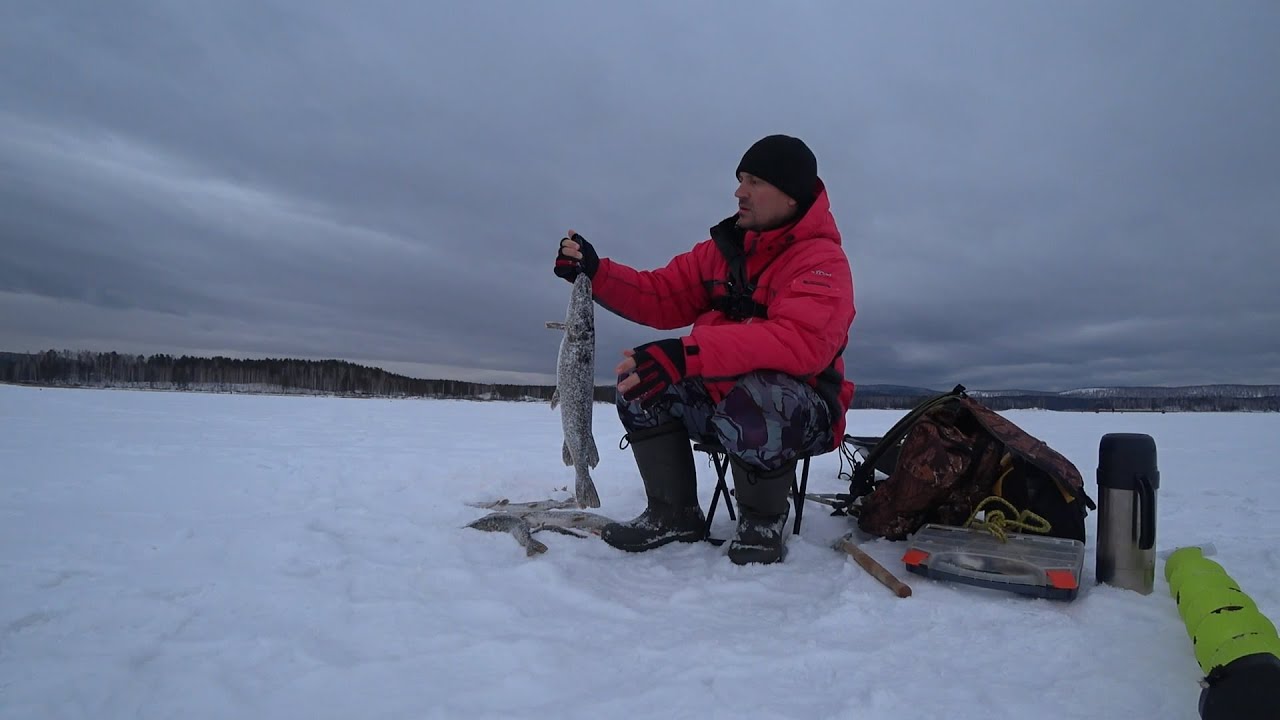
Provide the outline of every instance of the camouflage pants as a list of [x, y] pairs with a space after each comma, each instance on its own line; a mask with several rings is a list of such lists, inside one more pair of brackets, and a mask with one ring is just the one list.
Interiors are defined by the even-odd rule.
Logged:
[[827, 404], [814, 389], [791, 376], [775, 371], [758, 371], [743, 376], [719, 403], [714, 403], [700, 379], [692, 378], [669, 387], [647, 411], [617, 395], [616, 401], [621, 421], [627, 432], [653, 428], [677, 420], [682, 421], [692, 440], [699, 442], [718, 442], [731, 455], [745, 463], [765, 471], [775, 470], [802, 455], [827, 451], [833, 443], [830, 413]]

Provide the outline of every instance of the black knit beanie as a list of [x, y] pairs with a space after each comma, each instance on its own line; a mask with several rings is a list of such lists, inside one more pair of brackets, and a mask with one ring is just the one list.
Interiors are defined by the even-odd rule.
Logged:
[[817, 180], [816, 158], [804, 142], [797, 138], [785, 135], [775, 134], [763, 138], [751, 146], [743, 156], [734, 174], [745, 172], [767, 181], [795, 200], [802, 210], [808, 208], [816, 198]]

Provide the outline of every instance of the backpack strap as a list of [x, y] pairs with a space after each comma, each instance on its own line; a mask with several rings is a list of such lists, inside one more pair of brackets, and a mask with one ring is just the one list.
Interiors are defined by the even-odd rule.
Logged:
[[898, 421], [868, 452], [864, 461], [855, 467], [851, 474], [848, 510], [857, 499], [871, 492], [874, 488], [876, 467], [883, 455], [898, 444], [920, 417], [941, 405], [954, 401], [967, 396], [963, 385], [958, 384], [950, 391], [930, 398], [919, 404]]

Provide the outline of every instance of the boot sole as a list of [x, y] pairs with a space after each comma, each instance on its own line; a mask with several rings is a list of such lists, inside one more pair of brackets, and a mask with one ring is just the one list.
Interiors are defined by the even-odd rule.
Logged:
[[787, 544], [782, 544], [776, 557], [770, 553], [766, 555], [763, 549], [758, 550], [754, 548], [735, 554], [734, 548], [731, 547], [728, 553], [729, 559], [736, 565], [743, 566], [751, 564], [759, 564], [766, 565], [779, 563], [784, 561], [788, 552]]
[[645, 544], [641, 545], [615, 544], [602, 537], [602, 540], [611, 547], [627, 552], [637, 553], [652, 550], [670, 544], [678, 542], [683, 543], [691, 543], [700, 542], [706, 539], [705, 535], [694, 536], [690, 535], [682, 536], [678, 535], [664, 538]]

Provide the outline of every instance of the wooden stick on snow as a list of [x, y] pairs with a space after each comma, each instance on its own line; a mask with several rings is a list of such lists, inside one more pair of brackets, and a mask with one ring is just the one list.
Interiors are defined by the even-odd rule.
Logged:
[[873, 558], [866, 553], [853, 542], [851, 535], [846, 535], [836, 542], [835, 548], [849, 555], [865, 570], [873, 577], [891, 590], [900, 598], [905, 598], [911, 596], [912, 592], [909, 586], [902, 582]]

